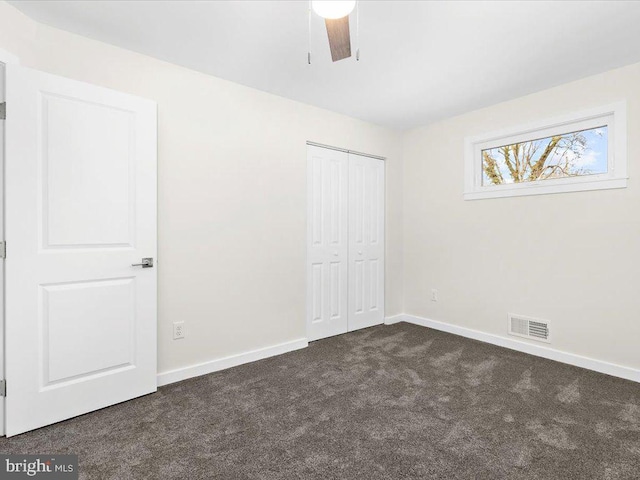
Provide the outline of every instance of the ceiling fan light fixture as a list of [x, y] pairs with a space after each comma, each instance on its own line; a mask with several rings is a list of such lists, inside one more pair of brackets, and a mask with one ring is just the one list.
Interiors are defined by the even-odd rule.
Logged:
[[340, 19], [350, 14], [356, 6], [356, 0], [312, 0], [312, 7], [315, 13], [326, 19]]

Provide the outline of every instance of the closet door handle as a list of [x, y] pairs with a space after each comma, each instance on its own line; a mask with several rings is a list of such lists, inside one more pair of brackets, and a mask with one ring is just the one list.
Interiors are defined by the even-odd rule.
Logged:
[[358, 255], [362, 255], [363, 252], [362, 251], [358, 251]]
[[334, 252], [333, 255], [335, 256], [339, 256], [339, 253], [338, 252]]

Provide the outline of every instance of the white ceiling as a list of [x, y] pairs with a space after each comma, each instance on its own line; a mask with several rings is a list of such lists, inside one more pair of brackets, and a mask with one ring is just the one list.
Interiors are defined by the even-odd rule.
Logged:
[[[397, 1], [362, 1], [360, 5], [360, 63], [351, 58], [332, 64], [323, 22], [315, 15], [312, 24], [312, 65], [307, 64], [308, 26], [306, 1], [224, 1], [208, 2], [180, 1], [13, 1], [9, 2], [37, 21], [272, 93], [393, 128], [404, 129], [434, 121], [624, 65], [640, 61], [640, 2], [594, 1], [567, 2]], [[355, 15], [351, 16], [352, 40], [355, 40]]]

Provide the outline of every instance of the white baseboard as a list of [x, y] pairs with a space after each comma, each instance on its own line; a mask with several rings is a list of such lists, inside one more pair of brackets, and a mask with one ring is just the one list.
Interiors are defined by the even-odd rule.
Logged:
[[[384, 324], [390, 325], [404, 321], [405, 322], [449, 333], [552, 360], [553, 360], [640, 383], [640, 370], [561, 351], [544, 346], [531, 344], [523, 341], [504, 337], [417, 316], [405, 314], [400, 314], [385, 318]], [[307, 338], [303, 338], [272, 346], [207, 362], [160, 373], [157, 377], [158, 386], [166, 385], [186, 379], [203, 375], [304, 348], [308, 346]]]
[[296, 340], [239, 354], [226, 357], [169, 371], [157, 374], [157, 383], [159, 387], [183, 380], [207, 374], [278, 355], [301, 349], [308, 346], [308, 342], [306, 338], [302, 338]]
[[640, 383], [640, 370], [565, 352], [544, 346], [531, 344], [523, 341], [508, 338], [446, 323], [412, 315], [404, 314], [390, 317], [391, 323], [401, 321], [450, 333], [518, 351], [529, 354], [572, 365]]
[[384, 322], [385, 325], [390, 325], [404, 321], [404, 314], [399, 314], [389, 317], [385, 317]]

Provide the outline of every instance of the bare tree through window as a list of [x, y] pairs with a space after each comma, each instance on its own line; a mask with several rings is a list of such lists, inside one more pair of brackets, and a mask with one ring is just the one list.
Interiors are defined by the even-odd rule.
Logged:
[[596, 128], [568, 133], [520, 143], [516, 143], [482, 150], [483, 174], [483, 185], [497, 185], [537, 181], [541, 180], [607, 173], [607, 154], [608, 126], [602, 126]]

